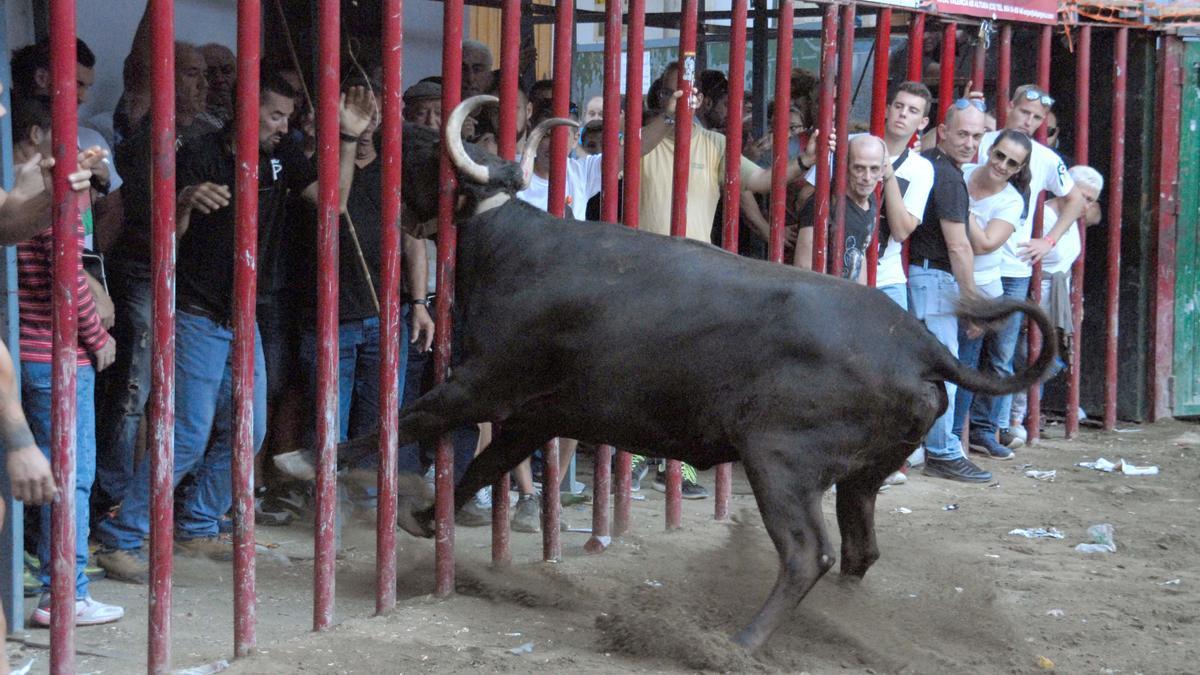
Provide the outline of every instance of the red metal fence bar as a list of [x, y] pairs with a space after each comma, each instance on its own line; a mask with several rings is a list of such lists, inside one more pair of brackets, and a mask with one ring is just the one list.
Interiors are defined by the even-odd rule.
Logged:
[[52, 506], [51, 529], [51, 673], [74, 673], [75, 577], [75, 515], [77, 396], [77, 301], [76, 286], [80, 253], [77, 231], [81, 207], [68, 179], [77, 164], [76, 10], [74, 0], [54, 0], [50, 5], [50, 27], [52, 92], [53, 196], [53, 302], [51, 449], [53, 475], [60, 492]]
[[[793, 37], [793, 4], [791, 0], [780, 0], [777, 39], [776, 76], [774, 98], [774, 114], [772, 128], [772, 175], [769, 212], [770, 224], [769, 249], [768, 255], [771, 262], [783, 263], [784, 253], [785, 223], [787, 200], [787, 171], [791, 97], [790, 90]], [[727, 209], [739, 214], [739, 199], [727, 203]], [[727, 170], [731, 163], [727, 155]], [[740, 164], [731, 164], [735, 169]], [[731, 87], [731, 99], [734, 91]]]
[[986, 77], [986, 69], [987, 47], [985, 40], [983, 36], [979, 36], [974, 47], [972, 55], [971, 86], [971, 90], [985, 91]]
[[[1038, 86], [1043, 91], [1048, 91], [1050, 84], [1051, 44], [1054, 29], [1048, 25], [1042, 27], [1039, 34], [1038, 77]], [[1027, 392], [1026, 426], [1028, 443], [1031, 445], [1040, 439], [1040, 418], [1041, 390], [1040, 383], [1034, 383]], [[1042, 348], [1042, 336], [1037, 326], [1030, 321], [1026, 323], [1027, 329], [1027, 355], [1031, 363]], [[1032, 266], [1029, 294], [1030, 299], [1036, 303], [1040, 301], [1042, 272], [1040, 262], [1034, 262]], [[1044, 195], [1038, 200], [1032, 227], [1031, 238], [1041, 238], [1043, 231]], [[1047, 141], [1047, 124], [1042, 124], [1035, 133], [1036, 140], [1044, 145]], [[1009, 420], [1001, 420], [1001, 424], [1006, 424]]]
[[[621, 3], [610, 3], [605, 7], [603, 93], [602, 160], [601, 220], [605, 222], [617, 222], [619, 218], [619, 147], [620, 73], [622, 10]], [[593, 468], [592, 534], [583, 547], [587, 553], [597, 553], [605, 550], [611, 542], [611, 533], [609, 511], [613, 447], [601, 444], [595, 450]]]
[[174, 13], [173, 0], [153, 0], [151, 7], [152, 34], [151, 101], [152, 150], [151, 154], [152, 196], [152, 239], [153, 329], [151, 383], [148, 426], [151, 491], [148, 638], [147, 671], [155, 675], [162, 675], [171, 671], [171, 624], [173, 551], [173, 524], [175, 320], [175, 156]]
[[[640, 133], [642, 122], [643, 94], [642, 89], [645, 22], [645, 0], [629, 0], [628, 11], [626, 89], [623, 168], [624, 183], [623, 198], [623, 224], [636, 229], [638, 225], [641, 144]], [[616, 485], [614, 502], [613, 535], [620, 536], [629, 530], [631, 503], [631, 474], [632, 454], [618, 450], [616, 461]]]
[[[738, 251], [741, 189], [740, 178], [740, 163], [742, 154], [745, 78], [745, 68], [748, 0], [733, 0], [730, 29], [728, 87], [729, 93], [726, 129], [726, 148], [725, 171], [723, 179], [723, 197], [725, 202], [722, 243], [724, 249], [733, 252]], [[731, 493], [732, 463], [722, 463], [717, 466], [715, 472], [714, 507], [714, 518], [719, 521], [728, 519]]]
[[1000, 26], [998, 52], [998, 66], [996, 83], [995, 108], [994, 112], [997, 119], [998, 128], [1005, 128], [1011, 88], [1011, 63], [1012, 29], [1011, 24], [1004, 24]]
[[1124, 192], [1125, 138], [1128, 44], [1129, 29], [1125, 27], [1116, 28], [1113, 67], [1114, 84], [1111, 123], [1111, 160], [1109, 182], [1108, 206], [1106, 216], [1108, 220], [1107, 290], [1108, 302], [1106, 320], [1104, 403], [1104, 430], [1109, 431], [1115, 429], [1117, 412], [1119, 301], [1120, 281], [1121, 227]]
[[[234, 289], [232, 308], [234, 333], [232, 349], [233, 415], [232, 479], [234, 514], [234, 631], [235, 656], [247, 656], [256, 645], [256, 611], [254, 517], [254, 393], [256, 285], [258, 216], [259, 116], [259, 57], [261, 37], [261, 3], [256, 0], [240, 0], [238, 4], [238, 58], [237, 103], [240, 107], [237, 117]], [[336, 191], [334, 206], [336, 219]]]
[[[501, 157], [515, 161], [516, 145], [516, 101], [519, 82], [521, 0], [503, 0], [501, 11], [501, 45], [500, 104], [498, 139], [498, 147]], [[510, 506], [509, 501], [510, 479], [507, 471], [497, 477], [492, 489], [492, 544], [491, 549], [493, 566], [503, 567], [511, 563], [511, 530], [509, 516]]]
[[382, 34], [381, 39], [382, 87], [380, 106], [381, 142], [381, 201], [380, 282], [382, 286], [380, 301], [380, 360], [379, 425], [378, 510], [376, 530], [376, 614], [383, 614], [393, 609], [396, 603], [396, 528], [398, 411], [402, 395], [399, 389], [400, 350], [409, 348], [400, 342], [402, 319], [399, 295], [401, 272], [399, 219], [401, 208], [401, 145], [403, 0], [383, 0], [381, 11]]
[[[571, 62], [573, 47], [574, 0], [558, 0], [556, 4], [553, 69], [552, 106], [555, 117], [568, 118], [571, 92]], [[542, 515], [543, 560], [556, 561], [561, 559], [560, 523], [561, 519], [560, 466], [559, 456], [560, 440], [554, 439], [544, 447]], [[566, 179], [569, 136], [567, 128], [558, 126], [551, 133], [551, 159], [548, 192], [548, 213], [558, 217], [564, 217], [566, 205]]]
[[[891, 25], [893, 13], [892, 8], [880, 8], [876, 18], [876, 39], [874, 51], [870, 128], [871, 134], [884, 138], [889, 73]], [[869, 245], [867, 249], [867, 284], [873, 288], [876, 284], [876, 280], [879, 249], [879, 245]], [[879, 220], [882, 208], [876, 212], [875, 233], [879, 236]], [[882, 194], [882, 185], [876, 189], [875, 197], [878, 204]], [[884, 241], [877, 244], [885, 246], [889, 243]]]
[[1176, 275], [1176, 232], [1177, 204], [1176, 197], [1179, 169], [1179, 146], [1182, 86], [1181, 76], [1182, 44], [1177, 36], [1163, 36], [1158, 55], [1158, 115], [1155, 127], [1162, 136], [1156, 145], [1155, 158], [1156, 189], [1154, 242], [1150, 267], [1154, 279], [1151, 297], [1151, 371], [1148, 376], [1149, 419], [1154, 421], [1171, 415], [1173, 403], [1169, 384], [1174, 364], [1174, 294]]
[[[839, 277], [843, 271], [844, 239], [847, 197], [846, 199], [848, 145], [850, 114], [853, 96], [843, 94], [836, 99], [836, 123], [837, 145], [835, 153], [833, 184], [836, 197], [829, 269], [829, 273]], [[840, 26], [838, 57], [838, 81], [844, 83], [853, 82], [855, 3], [851, 2], [842, 7]]]
[[[1076, 437], [1079, 427], [1079, 419], [1081, 360], [1084, 273], [1086, 254], [1087, 227], [1084, 221], [1077, 224], [1081, 250], [1072, 268], [1071, 297], [1073, 332], [1073, 348], [1070, 356], [1066, 399], [1065, 434], [1068, 439]], [[1075, 137], [1074, 154], [1077, 163], [1088, 165], [1090, 121], [1091, 26], [1080, 26], [1076, 49], [1075, 111], [1074, 129]]]
[[926, 14], [917, 12], [910, 15], [911, 21], [909, 26], [907, 52], [907, 65], [906, 76], [909, 81], [923, 81], [923, 60]]
[[[450, 361], [452, 320], [451, 311], [454, 298], [454, 284], [457, 229], [454, 219], [456, 200], [457, 178], [446, 147], [443, 142], [439, 172], [437, 292], [434, 365], [435, 382], [441, 385], [447, 378]], [[453, 446], [448, 434], [438, 440], [435, 464], [435, 596], [445, 597], [454, 591], [454, 467]], [[462, 72], [463, 0], [446, 0], [443, 4], [442, 95], [442, 109], [447, 116], [461, 101]]]
[[318, 43], [321, 65], [317, 73], [318, 98], [316, 102], [317, 128], [318, 208], [317, 231], [318, 253], [317, 332], [318, 341], [316, 442], [318, 455], [317, 476], [314, 581], [314, 630], [326, 630], [333, 622], [335, 571], [336, 447], [339, 432], [338, 409], [338, 317], [339, 196], [338, 181], [339, 130], [338, 116], [340, 57], [340, 3], [336, 0], [322, 0], [318, 6]]
[[[820, 89], [818, 108], [817, 143], [816, 161], [818, 165], [814, 195], [814, 211], [811, 260], [811, 270], [823, 274], [826, 267], [828, 226], [830, 207], [830, 172], [823, 166], [829, 154], [829, 136], [833, 124], [835, 81], [837, 74], [836, 56], [837, 52], [837, 5], [825, 5], [822, 26], [822, 35]], [[799, 258], [793, 263], [799, 265]]]
[[954, 93], [954, 79], [955, 71], [957, 23], [950, 21], [943, 23], [942, 30], [941, 56], [939, 61], [940, 73], [938, 96], [938, 122], [944, 121], [946, 112], [955, 98]]

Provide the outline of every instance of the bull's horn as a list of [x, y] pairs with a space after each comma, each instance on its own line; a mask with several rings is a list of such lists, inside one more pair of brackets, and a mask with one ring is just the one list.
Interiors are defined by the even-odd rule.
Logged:
[[521, 166], [524, 182], [523, 187], [528, 187], [532, 174], [538, 148], [543, 137], [553, 128], [557, 126], [563, 126], [580, 127], [578, 122], [564, 118], [548, 118], [539, 123], [529, 134], [521, 159]]
[[486, 95], [477, 95], [469, 98], [461, 102], [451, 113], [444, 127], [445, 138], [449, 155], [458, 171], [470, 179], [480, 184], [487, 185], [490, 181], [490, 172], [488, 168], [471, 159], [465, 149], [462, 137], [462, 129], [465, 119], [477, 108], [485, 104], [498, 102], [497, 97]]

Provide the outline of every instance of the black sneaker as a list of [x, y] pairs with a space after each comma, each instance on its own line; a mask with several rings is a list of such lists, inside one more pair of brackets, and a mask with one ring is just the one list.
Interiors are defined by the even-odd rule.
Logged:
[[996, 438], [990, 433], [970, 434], [969, 446], [970, 450], [986, 455], [992, 459], [1003, 460], [1009, 460], [1013, 459], [1014, 455], [1013, 451], [996, 440]]
[[938, 477], [963, 482], [978, 483], [987, 482], [992, 479], [992, 473], [981, 469], [965, 457], [961, 457], [951, 460], [939, 459], [927, 457], [922, 473], [927, 476]]
[[[681, 485], [681, 495], [683, 499], [706, 499], [709, 495], [708, 490], [696, 482], [697, 472], [691, 465], [684, 463], [681, 467], [682, 480]], [[656, 473], [653, 488], [659, 492], [666, 492], [666, 472], [661, 470]]]

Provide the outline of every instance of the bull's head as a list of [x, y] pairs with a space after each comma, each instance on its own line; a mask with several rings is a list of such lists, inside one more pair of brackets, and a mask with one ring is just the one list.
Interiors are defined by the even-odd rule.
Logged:
[[[445, 139], [450, 157], [461, 178], [459, 182], [459, 194], [466, 202], [460, 204], [460, 212], [477, 213], [501, 205], [527, 186], [531, 177], [540, 141], [553, 127], [563, 125], [578, 126], [577, 122], [561, 118], [552, 118], [542, 121], [530, 132], [519, 164], [496, 156], [471, 143], [462, 141], [462, 126], [467, 117], [482, 105], [499, 102], [495, 96], [481, 95], [466, 99], [452, 111], [444, 126]], [[423, 220], [436, 216], [439, 190], [431, 185], [429, 190], [423, 184], [436, 179], [440, 148], [437, 132], [406, 123], [403, 138], [403, 158], [407, 184], [418, 188], [404, 191], [406, 204]]]

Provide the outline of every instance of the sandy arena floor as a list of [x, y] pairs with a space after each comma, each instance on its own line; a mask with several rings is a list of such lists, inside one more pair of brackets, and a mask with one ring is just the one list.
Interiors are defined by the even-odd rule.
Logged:
[[[361, 523], [347, 534], [348, 555], [337, 566], [337, 627], [324, 634], [311, 633], [311, 527], [259, 528], [259, 540], [279, 545], [258, 560], [258, 654], [231, 666], [230, 673], [383, 673], [483, 671], [592, 672], [643, 671], [736, 671], [838, 673], [1023, 673], [1050, 667], [1069, 673], [1194, 673], [1200, 660], [1200, 542], [1200, 426], [1168, 421], [1108, 435], [1086, 429], [1079, 441], [1063, 441], [1061, 426], [1051, 426], [1040, 447], [1020, 450], [1015, 462], [982, 461], [998, 478], [991, 486], [970, 486], [919, 476], [879, 496], [877, 527], [882, 556], [861, 584], [840, 582], [836, 569], [820, 582], [762, 652], [748, 656], [727, 640], [759, 607], [775, 578], [776, 559], [743, 476], [735, 470], [732, 524], [712, 522], [712, 500], [685, 502], [683, 531], [664, 533], [662, 495], [646, 487], [644, 501], [634, 501], [634, 531], [598, 557], [582, 552], [587, 534], [563, 533], [564, 560], [556, 565], [540, 563], [541, 536], [513, 534], [514, 567], [500, 574], [489, 569], [489, 529], [458, 529], [457, 595], [445, 600], [433, 600], [433, 543], [399, 534], [399, 606], [391, 616], [372, 618], [374, 549], [372, 526]], [[173, 660], [181, 670], [218, 662], [232, 653], [231, 567], [179, 558], [176, 571]], [[95, 597], [127, 606], [125, 621], [77, 631], [79, 672], [130, 673], [145, 671], [146, 588], [101, 580], [92, 587]], [[1098, 457], [1160, 466], [1158, 476], [1107, 474], [1074, 465]], [[1116, 553], [1087, 555], [1072, 550], [1098, 522], [1115, 526]], [[9, 641], [14, 666], [36, 656], [35, 673], [47, 672], [46, 649]], [[1065, 539], [1027, 539], [1007, 534], [1013, 528], [1058, 527]], [[571, 526], [590, 526], [590, 506], [564, 509]], [[1024, 476], [1028, 468], [1058, 471], [1053, 483]], [[826, 496], [826, 520], [836, 543], [832, 497]], [[30, 644], [47, 642], [47, 630], [24, 633]], [[711, 487], [711, 471], [700, 479]]]

